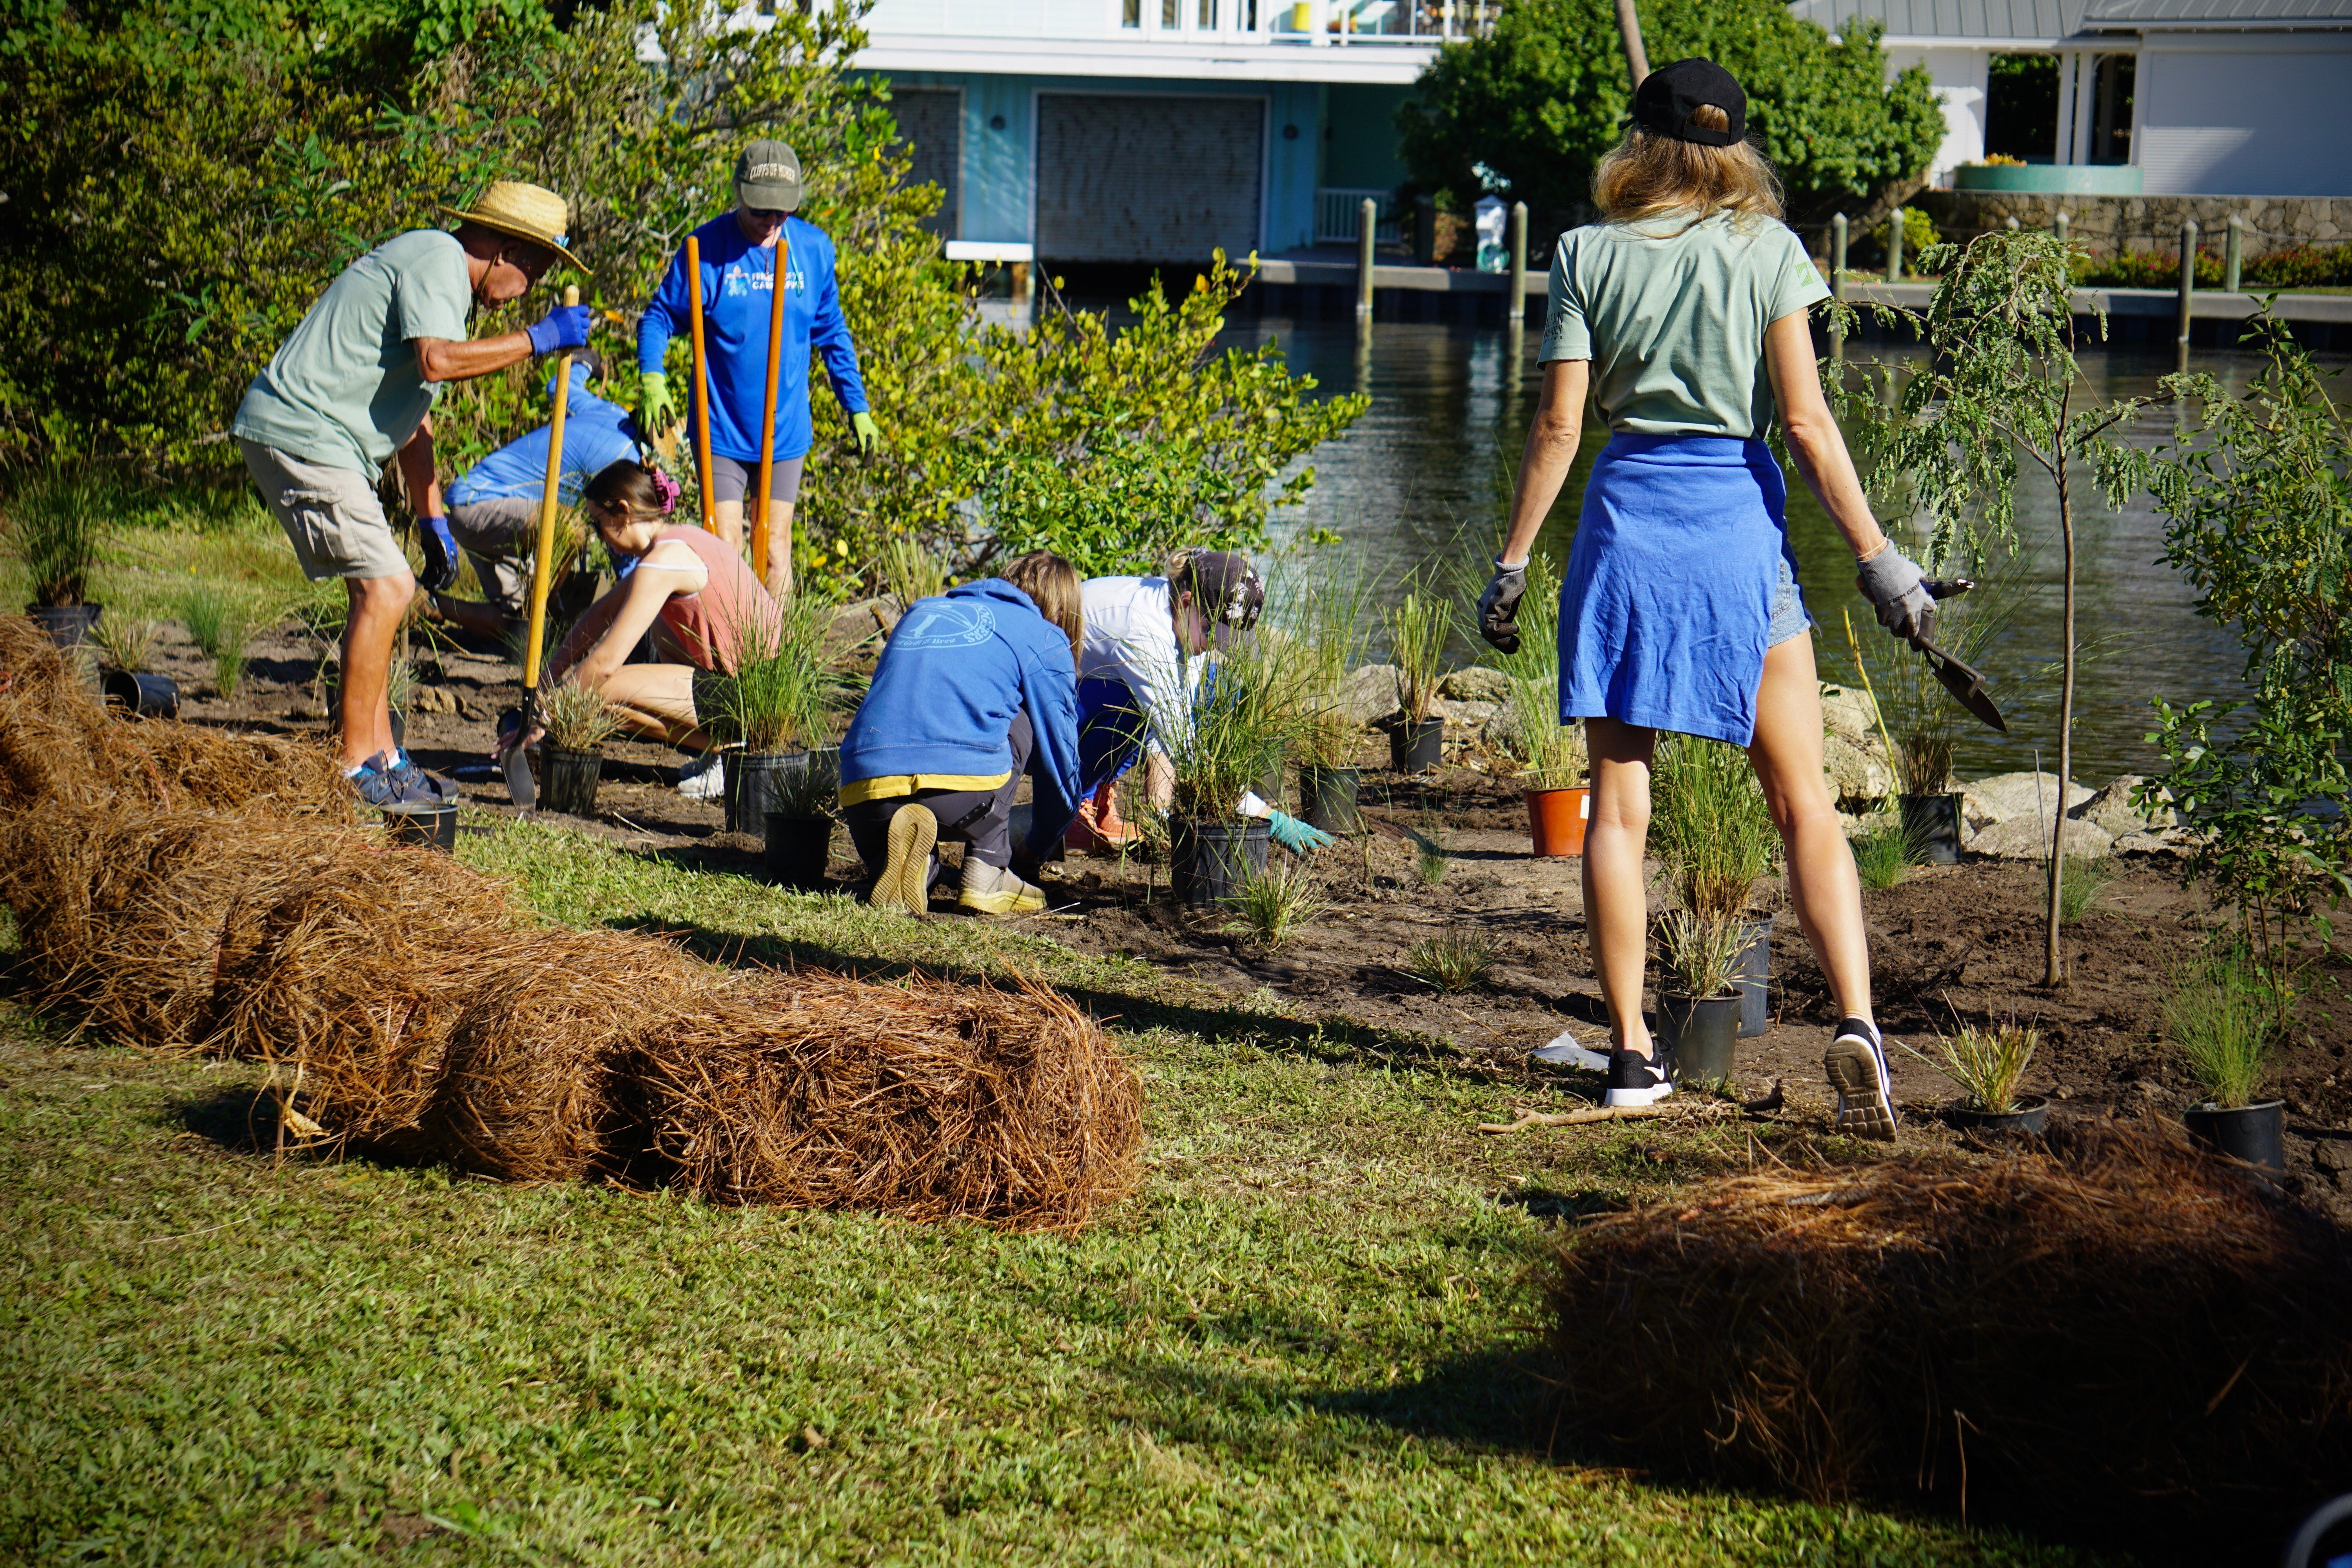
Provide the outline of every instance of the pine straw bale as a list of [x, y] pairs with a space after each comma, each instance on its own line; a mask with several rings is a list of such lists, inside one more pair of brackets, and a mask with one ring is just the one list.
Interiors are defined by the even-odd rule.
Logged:
[[333, 751], [319, 743], [254, 733], [223, 731], [172, 721], [127, 721], [113, 715], [43, 631], [23, 616], [0, 616], [0, 811], [53, 800], [91, 806], [117, 801], [157, 810], [227, 810], [248, 805], [267, 806], [283, 814], [354, 820], [356, 806]]
[[1134, 1070], [1091, 1018], [1047, 986], [1023, 977], [1016, 991], [918, 980], [898, 987], [803, 973], [727, 994], [641, 1037], [659, 1152], [675, 1165], [677, 1183], [717, 1201], [827, 1208], [873, 1208], [914, 1220], [974, 1218], [1022, 1229], [1073, 1228], [1132, 1187], [1140, 1133], [1141, 1089]]
[[450, 1031], [451, 1046], [440, 1093], [412, 1143], [415, 1152], [505, 1180], [543, 1182], [634, 1174], [651, 1147], [642, 1059], [634, 1047], [637, 1037], [706, 1003], [723, 982], [670, 945], [652, 938], [608, 931], [551, 931], [511, 954], [473, 989]]
[[1670, 1202], [1591, 1222], [1564, 1241], [1549, 1287], [1565, 1419], [1658, 1460], [1823, 1500], [1919, 1489], [2023, 1518], [2043, 1508], [2137, 1531], [2284, 1526], [2352, 1475], [2352, 1237], [2155, 1124], [2053, 1135], [2047, 1149], [1964, 1170], [1915, 1156], [1856, 1171], [1783, 1172], [1724, 1180]]

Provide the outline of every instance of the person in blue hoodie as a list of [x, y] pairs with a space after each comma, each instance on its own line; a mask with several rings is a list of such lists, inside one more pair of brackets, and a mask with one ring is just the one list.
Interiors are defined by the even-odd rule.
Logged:
[[[792, 584], [792, 519], [813, 434], [808, 382], [812, 350], [823, 359], [835, 396], [850, 418], [862, 456], [880, 444], [835, 279], [835, 245], [824, 231], [793, 215], [803, 195], [801, 161], [786, 143], [763, 139], [748, 144], [734, 170], [737, 209], [698, 228], [709, 398], [710, 483], [720, 537], [741, 549], [747, 497], [756, 484], [761, 451], [772, 310], [780, 237], [789, 249], [789, 269], [775, 425], [764, 438], [773, 458], [769, 494], [773, 498], [768, 562], [754, 563], [771, 595], [782, 602]], [[693, 416], [692, 396], [682, 412], [669, 389], [664, 359], [671, 340], [690, 331], [691, 302], [685, 248], [682, 245], [639, 323], [640, 424], [649, 437], [660, 434], [681, 414]]]
[[1016, 558], [995, 577], [960, 585], [909, 607], [885, 646], [866, 695], [841, 745], [839, 805], [849, 833], [872, 878], [869, 904], [920, 916], [937, 871], [934, 846], [943, 838], [966, 844], [958, 906], [985, 915], [1034, 913], [1045, 908], [1045, 894], [1013, 870], [1011, 817], [1019, 780], [1025, 772], [1033, 781], [1033, 826], [1022, 851], [1033, 863], [1048, 854], [1076, 814], [1080, 797], [1075, 657], [1082, 635], [1081, 583], [1069, 561], [1041, 550]]
[[[425, 551], [440, 581], [454, 580], [457, 548], [471, 561], [488, 602], [453, 599], [445, 590], [432, 593], [431, 602], [438, 617], [467, 631], [494, 637], [526, 613], [532, 558], [545, 486], [551, 426], [541, 426], [485, 457], [446, 489], [446, 519], [428, 518], [422, 531]], [[596, 395], [593, 387], [603, 373], [602, 360], [592, 351], [573, 353], [558, 498], [562, 506], [576, 506], [586, 481], [614, 462], [637, 458], [640, 445], [635, 424], [625, 407]], [[551, 405], [555, 382], [551, 373], [544, 388]]]

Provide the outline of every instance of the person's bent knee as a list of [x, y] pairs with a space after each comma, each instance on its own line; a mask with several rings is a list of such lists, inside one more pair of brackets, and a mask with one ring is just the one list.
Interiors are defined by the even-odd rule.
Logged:
[[413, 573], [404, 570], [394, 575], [346, 579], [347, 588], [352, 597], [372, 608], [379, 608], [387, 605], [404, 607], [413, 600], [417, 586]]

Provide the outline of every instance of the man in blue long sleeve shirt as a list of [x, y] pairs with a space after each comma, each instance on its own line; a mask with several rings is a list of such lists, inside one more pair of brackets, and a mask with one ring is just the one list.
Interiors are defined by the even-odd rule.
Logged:
[[[544, 492], [551, 427], [541, 425], [479, 460], [444, 491], [450, 531], [473, 564], [488, 603], [464, 602], [436, 592], [431, 598], [437, 615], [466, 630], [489, 637], [500, 636], [506, 624], [526, 614], [530, 566]], [[611, 463], [638, 456], [637, 431], [626, 409], [592, 390], [604, 370], [594, 351], [581, 351], [573, 355], [558, 496], [560, 504], [575, 507], [584, 484]], [[551, 373], [545, 387], [551, 405], [555, 379]]]
[[[835, 396], [851, 417], [862, 451], [870, 451], [879, 441], [836, 288], [834, 243], [820, 228], [792, 216], [802, 196], [801, 163], [788, 145], [765, 140], [750, 142], [735, 167], [736, 210], [697, 228], [710, 394], [711, 486], [720, 535], [740, 549], [748, 493], [754, 487], [761, 453], [770, 326], [780, 236], [790, 256], [775, 426], [765, 441], [773, 457], [769, 561], [757, 563], [770, 593], [781, 601], [792, 584], [792, 521], [803, 460], [813, 440], [808, 384], [811, 352], [822, 356]], [[690, 331], [691, 302], [683, 246], [639, 322], [640, 426], [650, 437], [678, 413], [667, 387], [663, 360], [671, 338]]]

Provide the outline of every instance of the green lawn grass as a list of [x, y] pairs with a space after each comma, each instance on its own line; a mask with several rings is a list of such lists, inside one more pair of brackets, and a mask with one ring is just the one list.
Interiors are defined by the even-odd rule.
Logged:
[[66, 1036], [0, 1004], [0, 1200], [13, 1243], [1, 1289], [0, 1557], [21, 1562], [945, 1563], [949, 1562], [1743, 1563], [2077, 1563], [2077, 1552], [1866, 1507], [1824, 1508], [1640, 1476], [1601, 1451], [1549, 1452], [1533, 1279], [1559, 1215], [1744, 1164], [1750, 1149], [1739, 1129], [1667, 1141], [1620, 1127], [1482, 1140], [1473, 1125], [1530, 1096], [1449, 1065], [1441, 1045], [1289, 1016], [1271, 1000], [1170, 987], [1143, 965], [1095, 959], [968, 921], [897, 922], [533, 826], [466, 839], [465, 853], [556, 919], [666, 926], [744, 959], [1048, 973], [1120, 1023], [1146, 1079], [1150, 1122], [1142, 1190], [1077, 1237], [1021, 1237], [845, 1215], [714, 1209], [693, 1200], [583, 1186], [519, 1188], [352, 1160], [277, 1159], [250, 1146], [256, 1068], [171, 1060]]

